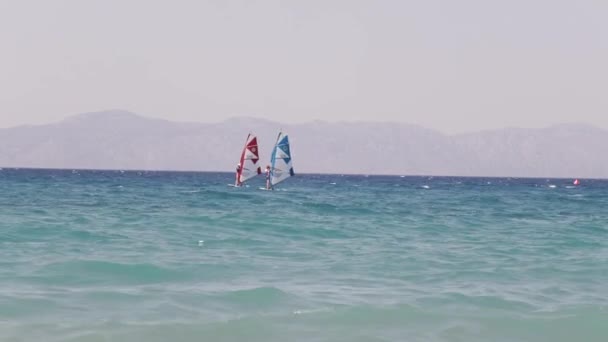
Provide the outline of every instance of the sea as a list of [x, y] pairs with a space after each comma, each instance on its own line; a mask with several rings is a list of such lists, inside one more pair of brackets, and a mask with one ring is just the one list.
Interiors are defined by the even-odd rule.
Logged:
[[581, 179], [577, 187], [568, 179], [494, 178], [299, 174], [278, 185], [275, 191], [261, 191], [263, 176], [240, 188], [229, 187], [235, 174], [225, 173], [4, 169], [0, 170], [0, 341], [174, 341], [608, 341], [608, 180]]

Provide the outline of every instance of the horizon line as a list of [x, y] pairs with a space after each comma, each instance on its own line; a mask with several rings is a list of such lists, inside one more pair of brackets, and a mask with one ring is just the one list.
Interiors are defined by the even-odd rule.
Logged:
[[[540, 177], [530, 176], [484, 176], [480, 175], [472, 176], [447, 175], [417, 174], [376, 174], [372, 173], [368, 174], [364, 173], [325, 173], [303, 172], [301, 173], [296, 173], [296, 177], [299, 175], [315, 175], [338, 176], [351, 176], [374, 177], [403, 177], [460, 178], [477, 178], [500, 179], [539, 179], [568, 180], [572, 179], [595, 180], [608, 180], [608, 178], [567, 177], [552, 177], [544, 176]], [[43, 167], [28, 167], [0, 166], [0, 173], [4, 170], [34, 170], [41, 171], [45, 170], [60, 171], [103, 171], [126, 172], [132, 173], [137, 172], [175, 173], [206, 173], [233, 174], [235, 171], [215, 171], [193, 170], [148, 169], [134, 169], [126, 168], [122, 169], [102, 168], [65, 168]]]

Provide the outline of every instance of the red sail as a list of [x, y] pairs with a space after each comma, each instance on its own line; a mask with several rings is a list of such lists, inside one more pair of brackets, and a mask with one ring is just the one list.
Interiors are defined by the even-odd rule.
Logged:
[[238, 174], [238, 178], [241, 183], [253, 177], [258, 174], [261, 174], [261, 168], [258, 164], [259, 158], [259, 150], [257, 141], [257, 137], [255, 135], [249, 134], [245, 145], [242, 152], [240, 162], [240, 169]]

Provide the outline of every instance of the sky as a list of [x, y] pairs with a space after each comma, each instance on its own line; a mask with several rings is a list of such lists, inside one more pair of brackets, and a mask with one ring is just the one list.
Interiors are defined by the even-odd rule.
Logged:
[[498, 1], [483, 0], [367, 1], [349, 0], [265, 1], [243, 0], [184, 1], [127, 0], [21, 1], [0, 0], [0, 127], [54, 122], [78, 113], [109, 109], [125, 109], [147, 116], [179, 121], [217, 122], [235, 116], [251, 116], [289, 123], [312, 121], [391, 121], [422, 125], [448, 134], [506, 127], [541, 127], [559, 123], [582, 122], [608, 129], [608, 0], [520, 0]]

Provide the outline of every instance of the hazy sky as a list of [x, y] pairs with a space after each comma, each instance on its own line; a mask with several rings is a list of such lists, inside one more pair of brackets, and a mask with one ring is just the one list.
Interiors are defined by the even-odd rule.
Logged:
[[182, 121], [218, 121], [231, 116], [256, 116], [284, 122], [358, 120], [397, 121], [418, 124], [450, 133], [508, 126], [536, 127], [565, 122], [588, 122], [608, 129], [608, 0], [492, 0], [306, 1], [153, 1], [149, 0], [57, 1], [0, 0], [0, 127], [56, 121], [76, 113], [117, 108], [130, 110], [144, 115]]

